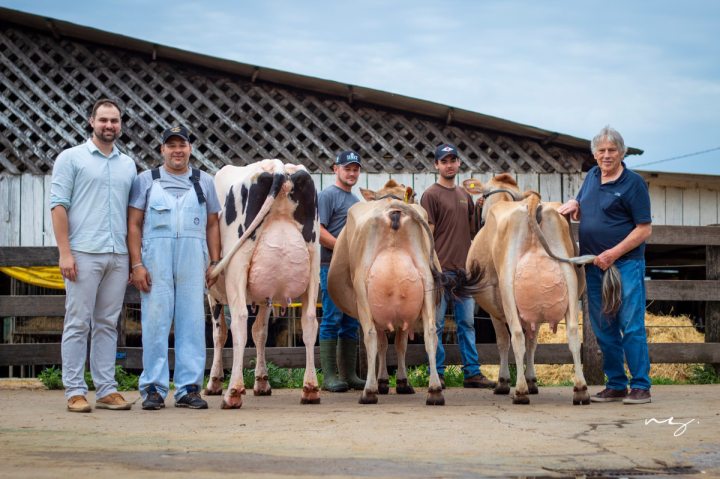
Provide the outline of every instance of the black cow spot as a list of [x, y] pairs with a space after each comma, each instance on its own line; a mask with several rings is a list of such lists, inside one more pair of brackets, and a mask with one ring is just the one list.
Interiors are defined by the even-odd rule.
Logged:
[[237, 219], [237, 210], [235, 204], [235, 200], [233, 191], [232, 187], [231, 187], [226, 198], [225, 203], [225, 219], [228, 226]]
[[293, 216], [296, 221], [302, 225], [302, 232], [305, 242], [315, 242], [316, 233], [314, 230], [314, 221], [317, 216], [317, 195], [314, 183], [308, 172], [301, 170], [289, 176], [293, 184], [293, 188], [289, 195], [290, 199], [297, 204]]

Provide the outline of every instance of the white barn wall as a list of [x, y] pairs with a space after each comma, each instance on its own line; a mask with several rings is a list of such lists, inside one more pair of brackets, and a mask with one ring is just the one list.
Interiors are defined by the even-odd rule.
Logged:
[[[50, 175], [42, 176], [26, 174], [20, 176], [0, 175], [0, 246], [55, 246], [55, 242], [49, 208]], [[697, 175], [700, 179], [687, 179], [688, 175], [657, 174], [644, 174], [649, 184], [653, 223], [657, 225], [683, 225], [702, 226], [720, 223], [720, 177]], [[576, 196], [585, 174], [546, 174], [524, 173], [515, 175], [521, 190], [532, 189], [540, 192], [544, 201], [565, 201]], [[436, 181], [436, 172], [418, 174], [405, 173], [389, 174], [361, 173], [361, 178], [353, 192], [360, 197], [359, 187], [377, 190], [389, 179], [393, 178], [400, 183], [414, 187], [418, 202], [424, 191]], [[311, 174], [317, 190], [320, 191], [335, 183], [334, 174]], [[492, 173], [475, 173], [463, 172], [456, 177], [459, 185], [463, 179], [474, 178], [484, 183], [492, 177]]]

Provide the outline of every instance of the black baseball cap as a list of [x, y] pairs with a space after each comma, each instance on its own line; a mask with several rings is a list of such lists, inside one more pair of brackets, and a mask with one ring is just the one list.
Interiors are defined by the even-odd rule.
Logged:
[[173, 126], [163, 131], [162, 136], [162, 144], [165, 144], [170, 137], [176, 136], [181, 138], [190, 143], [193, 143], [196, 137], [190, 133], [186, 127], [180, 126]]
[[448, 143], [444, 143], [439, 145], [436, 149], [435, 154], [435, 162], [439, 161], [449, 155], [459, 158], [458, 149], [453, 145]]
[[355, 163], [361, 166], [360, 156], [354, 151], [348, 150], [349, 151], [344, 151], [337, 155], [334, 165], [338, 165], [343, 166], [353, 163]]

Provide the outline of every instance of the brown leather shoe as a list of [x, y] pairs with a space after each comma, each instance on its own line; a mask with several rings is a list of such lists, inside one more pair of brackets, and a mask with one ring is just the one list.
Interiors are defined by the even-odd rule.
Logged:
[[73, 412], [80, 412], [82, 413], [91, 412], [91, 407], [83, 395], [76, 395], [69, 398], [67, 403], [67, 407], [68, 411]]
[[96, 400], [96, 409], [123, 410], [128, 410], [132, 408], [132, 403], [126, 401], [121, 394], [115, 392]]
[[619, 390], [609, 388], [605, 388], [605, 389], [598, 393], [590, 397], [591, 402], [608, 402], [621, 401], [627, 397], [627, 389]]
[[479, 374], [465, 379], [463, 382], [463, 388], [481, 388], [490, 389], [495, 388], [496, 384], [495, 382], [490, 380], [482, 374]]
[[623, 398], [623, 404], [642, 404], [651, 402], [651, 395], [649, 390], [636, 388], [632, 388], [630, 392], [624, 400]]

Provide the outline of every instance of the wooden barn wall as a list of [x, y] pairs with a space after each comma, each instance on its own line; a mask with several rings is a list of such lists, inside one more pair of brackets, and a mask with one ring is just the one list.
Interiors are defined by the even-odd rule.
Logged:
[[[0, 246], [55, 246], [50, 213], [47, 207], [49, 203], [50, 175], [0, 175]], [[653, 221], [657, 225], [674, 225], [703, 226], [720, 223], [720, 180], [716, 189], [704, 188], [686, 188], [650, 185]], [[532, 189], [540, 192], [544, 201], [564, 201], [575, 196], [582, 182], [584, 174], [543, 174], [526, 173], [514, 175], [522, 190]], [[358, 186], [374, 190], [378, 189], [390, 178], [414, 188], [418, 199], [426, 189], [436, 181], [436, 175], [431, 173], [413, 174], [405, 173], [399, 174], [367, 173], [361, 175]], [[334, 183], [334, 174], [312, 174], [318, 192]], [[458, 176], [458, 183], [464, 179], [472, 177], [484, 182], [491, 178], [490, 174], [477, 174], [463, 173]], [[355, 189], [355, 194], [359, 195], [359, 191]]]

